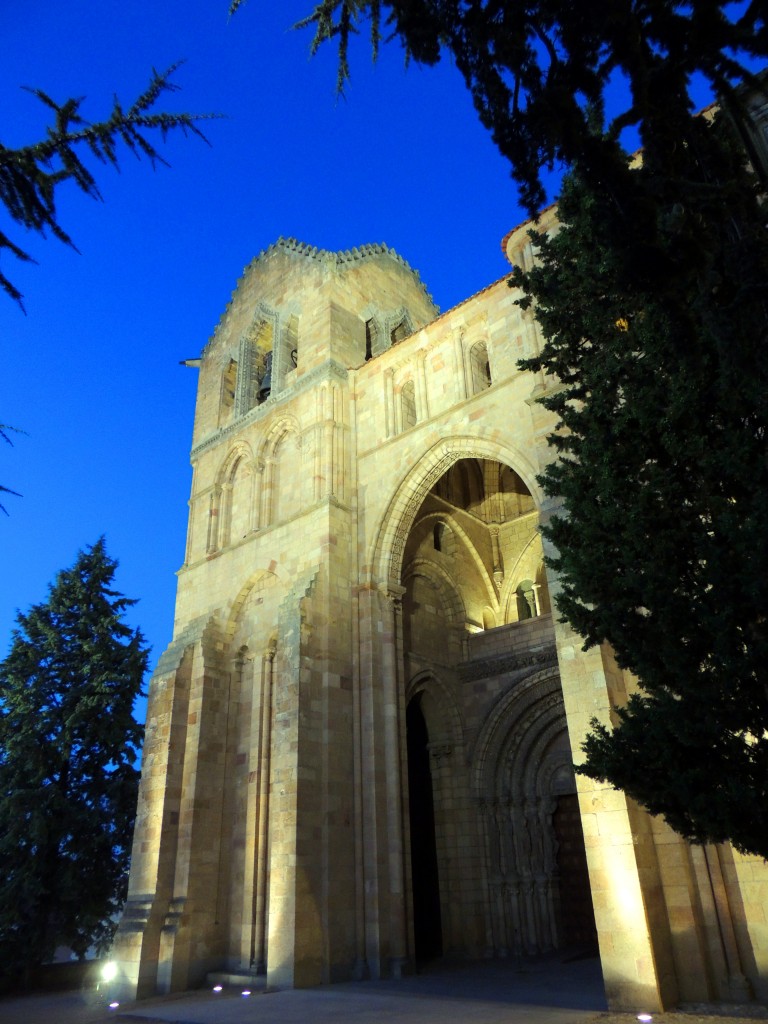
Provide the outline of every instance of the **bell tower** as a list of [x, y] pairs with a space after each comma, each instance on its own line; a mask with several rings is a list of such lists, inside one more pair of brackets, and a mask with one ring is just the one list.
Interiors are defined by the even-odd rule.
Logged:
[[352, 670], [354, 581], [358, 575], [353, 377], [356, 369], [431, 320], [437, 311], [415, 272], [387, 246], [367, 246], [335, 254], [283, 238], [248, 265], [221, 320], [201, 354], [191, 457], [193, 473], [185, 563], [179, 572], [174, 639], [161, 658], [151, 684], [143, 769], [128, 901], [114, 948], [127, 988], [139, 996], [194, 987], [213, 969], [265, 974], [270, 986], [308, 985], [348, 977], [355, 970], [354, 893]]

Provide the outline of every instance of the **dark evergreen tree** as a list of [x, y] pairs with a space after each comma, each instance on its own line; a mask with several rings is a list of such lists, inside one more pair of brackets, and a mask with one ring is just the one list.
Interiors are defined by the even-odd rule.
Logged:
[[[196, 122], [214, 116], [152, 112], [161, 94], [177, 89], [171, 78], [178, 64], [161, 73], [153, 71], [149, 86], [126, 110], [116, 97], [110, 115], [105, 121], [90, 123], [81, 116], [82, 97], [59, 104], [41, 90], [30, 90], [55, 115], [43, 141], [19, 148], [7, 148], [0, 143], [0, 201], [13, 221], [25, 229], [44, 235], [48, 232], [67, 244], [73, 245], [72, 239], [57, 220], [56, 198], [59, 187], [65, 182], [72, 181], [88, 196], [101, 198], [94, 175], [81, 156], [87, 155], [104, 164], [118, 165], [118, 144], [123, 143], [136, 157], [145, 156], [152, 164], [164, 162], [147, 133], [159, 131], [162, 138], [175, 129], [204, 138]], [[32, 260], [26, 251], [0, 230], [0, 255], [4, 249], [23, 261]], [[21, 293], [1, 271], [0, 287], [21, 305]]]
[[18, 615], [10, 652], [0, 666], [0, 974], [17, 977], [24, 968], [49, 960], [58, 944], [69, 945], [81, 958], [91, 946], [106, 948], [114, 929], [112, 918], [124, 899], [139, 773], [135, 765], [143, 732], [131, 713], [141, 691], [148, 655], [141, 633], [123, 622], [124, 611], [134, 603], [111, 588], [117, 563], [107, 555], [103, 538], [79, 555], [73, 567], [59, 574], [45, 601]]
[[693, 841], [732, 841], [739, 849], [768, 856], [768, 481], [768, 239], [756, 184], [727, 125], [699, 117], [689, 125], [674, 179], [653, 156], [635, 168], [617, 146], [602, 166], [598, 185], [577, 170], [567, 178], [558, 204], [559, 234], [539, 242], [540, 267], [515, 277], [527, 292], [546, 340], [540, 356], [522, 365], [549, 374], [553, 387], [542, 403], [559, 416], [559, 428], [550, 441], [560, 456], [542, 476], [546, 491], [561, 499], [564, 512], [543, 529], [559, 553], [550, 562], [563, 583], [557, 607], [589, 645], [610, 641], [620, 664], [638, 676], [642, 687], [617, 714], [612, 731], [593, 723], [582, 772], [620, 787]]

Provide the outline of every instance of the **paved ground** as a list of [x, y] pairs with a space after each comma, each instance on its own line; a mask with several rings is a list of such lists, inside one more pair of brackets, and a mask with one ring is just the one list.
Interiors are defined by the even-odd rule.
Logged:
[[[0, 998], [0, 1024], [214, 1024], [396, 1024], [611, 1024], [635, 1024], [636, 1015], [606, 1013], [599, 963], [596, 958], [566, 962], [550, 959], [520, 963], [509, 961], [444, 966], [400, 981], [349, 983], [308, 990], [294, 990], [244, 996], [231, 990], [220, 993], [201, 991], [109, 1009], [98, 992], [91, 991]], [[654, 1024], [743, 1024], [744, 1014], [768, 1016], [765, 1008], [748, 1007], [736, 1017], [713, 1017], [703, 1012], [654, 1014]]]
[[184, 996], [150, 1000], [110, 1011], [96, 991], [33, 995], [0, 999], [0, 1024], [102, 1024], [111, 1020], [117, 1024], [316, 1024], [332, 1024], [343, 1021], [358, 1024], [507, 1024], [585, 1024], [606, 1007], [597, 958], [566, 963], [551, 959], [523, 964], [507, 961], [472, 964], [461, 963], [397, 981], [347, 983], [314, 989], [256, 993], [246, 998], [235, 991], [189, 993]]

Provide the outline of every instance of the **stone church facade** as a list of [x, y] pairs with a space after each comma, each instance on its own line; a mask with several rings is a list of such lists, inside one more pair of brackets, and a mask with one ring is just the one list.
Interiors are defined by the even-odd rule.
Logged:
[[[174, 635], [152, 678], [129, 896], [113, 949], [123, 993], [141, 996], [196, 987], [212, 970], [264, 976], [268, 986], [306, 986], [352, 978], [396, 976], [433, 957], [503, 957], [599, 947], [608, 999], [614, 1008], [659, 1008], [683, 1001], [768, 999], [768, 872], [764, 863], [721, 847], [691, 847], [623, 795], [573, 773], [590, 718], [608, 721], [633, 685], [604, 648], [582, 652], [580, 640], [554, 617], [538, 525], [553, 512], [535, 479], [550, 456], [546, 441], [554, 421], [535, 399], [554, 382], [517, 370], [517, 361], [538, 351], [537, 327], [503, 279], [440, 316], [414, 270], [385, 245], [332, 253], [281, 239], [247, 267], [201, 359], [192, 451], [193, 478], [185, 562], [179, 573]], [[525, 227], [503, 241], [511, 264], [533, 258]]]

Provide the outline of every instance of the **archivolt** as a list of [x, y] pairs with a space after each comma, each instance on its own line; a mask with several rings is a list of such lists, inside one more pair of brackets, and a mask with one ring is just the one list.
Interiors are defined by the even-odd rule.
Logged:
[[417, 559], [410, 563], [408, 568], [403, 577], [403, 584], [409, 579], [420, 576], [430, 581], [437, 589], [441, 602], [448, 613], [448, 617], [452, 624], [463, 626], [466, 619], [466, 610], [459, 590], [455, 582], [445, 569], [426, 559]]
[[454, 702], [451, 692], [431, 671], [427, 670], [416, 674], [406, 686], [405, 697], [406, 706], [421, 693], [428, 698], [428, 705], [425, 716], [428, 728], [437, 721], [438, 728], [434, 733], [430, 731], [430, 742], [449, 743], [456, 749], [463, 743], [463, 727], [460, 713]]
[[[499, 762], [511, 758], [518, 763], [535, 763], [537, 750], [541, 753], [556, 734], [566, 728], [561, 685], [559, 675], [548, 667], [517, 683], [500, 697], [487, 716], [474, 743], [470, 758], [473, 769], [473, 790], [479, 800], [492, 800], [496, 797], [495, 788]], [[515, 773], [523, 785], [523, 772]]]
[[253, 461], [253, 453], [250, 446], [247, 442], [240, 440], [228, 451], [216, 475], [216, 482], [218, 486], [221, 486], [229, 481], [236, 467], [241, 460], [245, 460], [246, 465]]
[[375, 539], [370, 561], [374, 577], [380, 581], [398, 584], [401, 576], [403, 552], [407, 538], [423, 501], [431, 487], [455, 462], [467, 458], [491, 459], [508, 465], [518, 473], [530, 491], [537, 507], [541, 507], [543, 495], [535, 479], [536, 470], [531, 461], [520, 450], [499, 443], [493, 436], [447, 438], [436, 443], [424, 456], [413, 470], [402, 480], [389, 504]]
[[275, 458], [281, 443], [290, 432], [300, 437], [300, 424], [294, 416], [288, 415], [283, 415], [276, 420], [263, 440], [259, 450], [260, 458], [265, 460]]
[[240, 615], [249, 595], [254, 587], [260, 580], [265, 579], [271, 582], [277, 582], [279, 577], [274, 571], [262, 569], [253, 573], [239, 591], [226, 614], [223, 628], [223, 632], [228, 644], [234, 635]]

